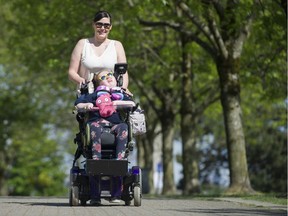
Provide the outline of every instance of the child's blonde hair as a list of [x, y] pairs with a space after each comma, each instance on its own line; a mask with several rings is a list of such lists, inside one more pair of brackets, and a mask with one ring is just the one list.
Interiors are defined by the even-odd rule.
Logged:
[[105, 72], [109, 72], [114, 73], [113, 70], [105, 68], [105, 69], [100, 70], [99, 72], [94, 74], [92, 81], [94, 86], [94, 90], [95, 89], [100, 85], [101, 80], [99, 78], [100, 73]]

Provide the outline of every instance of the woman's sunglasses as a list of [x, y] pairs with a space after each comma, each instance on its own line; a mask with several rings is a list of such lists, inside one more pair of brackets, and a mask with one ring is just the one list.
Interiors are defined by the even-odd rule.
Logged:
[[113, 73], [109, 72], [111, 73], [107, 73], [107, 74], [100, 77], [99, 76], [99, 80], [103, 81], [107, 79], [108, 78], [113, 76]]
[[109, 29], [111, 26], [111, 24], [109, 23], [96, 22], [94, 23], [97, 29], [98, 28], [102, 28], [104, 26], [105, 29]]

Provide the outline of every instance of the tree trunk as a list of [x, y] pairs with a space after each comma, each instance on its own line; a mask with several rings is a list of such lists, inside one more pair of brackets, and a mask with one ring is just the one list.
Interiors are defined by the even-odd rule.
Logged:
[[197, 153], [195, 135], [196, 137], [195, 130], [195, 126], [194, 126], [192, 117], [188, 115], [181, 115], [181, 134], [182, 142], [183, 174], [183, 179], [184, 177], [183, 186], [183, 195], [188, 195], [198, 193], [200, 193], [199, 170]]
[[242, 122], [242, 112], [240, 102], [240, 92], [239, 69], [239, 59], [227, 58], [229, 59], [219, 59], [217, 64], [220, 81], [221, 95], [221, 101], [223, 109], [224, 120], [225, 124], [226, 138], [228, 150], [229, 163], [230, 177], [230, 186], [227, 192], [229, 194], [250, 193], [254, 190], [251, 188], [247, 165], [246, 153], [245, 144], [245, 140]]
[[147, 170], [148, 180], [149, 193], [152, 194], [154, 194], [155, 193], [153, 177], [154, 176], [153, 167], [153, 145], [154, 141], [153, 137], [151, 140], [151, 135], [149, 139], [147, 134], [146, 138], [147, 138], [145, 143], [144, 141], [145, 159], [145, 169]]
[[144, 146], [145, 145], [144, 141], [138, 138], [136, 138], [137, 152], [137, 164], [142, 168], [146, 167], [145, 166], [145, 162], [144, 157], [145, 153]]
[[[143, 181], [144, 179], [149, 182], [142, 183], [144, 184], [142, 185], [149, 188], [146, 189], [148, 189], [147, 193], [154, 194], [155, 192], [153, 180], [153, 151], [154, 136], [149, 134], [149, 130], [146, 135], [142, 135], [141, 137], [137, 137], [136, 139], [139, 147], [140, 145], [141, 147], [141, 151], [139, 151], [140, 149], [138, 148], [138, 152], [137, 157], [138, 155], [138, 161], [141, 161], [141, 163], [139, 163], [140, 166], [143, 171], [143, 175], [144, 174], [148, 176], [143, 177]], [[145, 173], [144, 171], [145, 169]]]
[[173, 161], [173, 147], [174, 129], [173, 120], [174, 120], [173, 116], [169, 115], [166, 115], [166, 117], [161, 119], [162, 135], [162, 140], [163, 140], [162, 144], [163, 164], [163, 187], [162, 194], [165, 195], [172, 195], [176, 193], [176, 187], [174, 182]]
[[[7, 157], [7, 153], [4, 149], [5, 147], [4, 145], [0, 147], [1, 148], [0, 151], [0, 196], [5, 196], [9, 195], [8, 193], [8, 189], [7, 184], [5, 184], [7, 181], [7, 164], [10, 164], [8, 159]], [[6, 141], [2, 139], [2, 143], [4, 143]]]
[[[5, 161], [3, 160], [1, 160], [0, 165], [0, 196], [3, 195], [7, 195], [6, 191], [4, 187], [4, 181], [5, 183], [4, 175], [5, 171], [4, 164], [2, 164], [2, 161]], [[0, 158], [1, 159], [3, 159], [3, 157], [1, 157], [2, 156], [2, 152], [0, 152]]]
[[199, 172], [197, 152], [196, 145], [196, 128], [196, 116], [192, 114], [196, 112], [194, 112], [194, 105], [192, 100], [193, 96], [192, 87], [192, 82], [193, 76], [191, 76], [192, 71], [191, 66], [191, 53], [187, 52], [186, 46], [189, 41], [183, 34], [181, 38], [182, 46], [182, 87], [181, 106], [180, 110], [181, 118], [181, 128], [182, 150], [183, 179], [183, 194], [187, 195], [200, 192]]
[[143, 154], [139, 155], [141, 158], [138, 159], [142, 161], [141, 168], [145, 169], [145, 173], [144, 171], [143, 174], [147, 175], [145, 180], [147, 180], [146, 184], [148, 184], [148, 193], [153, 194], [157, 193], [156, 192], [154, 186], [154, 178], [153, 159], [154, 145], [156, 141], [157, 143], [156, 137], [160, 135], [158, 133], [159, 129], [157, 129], [159, 126], [159, 121], [156, 115], [155, 116], [155, 111], [148, 106], [143, 105], [142, 108], [144, 110], [146, 118], [146, 125], [147, 133], [137, 138], [137, 142], [141, 143]]

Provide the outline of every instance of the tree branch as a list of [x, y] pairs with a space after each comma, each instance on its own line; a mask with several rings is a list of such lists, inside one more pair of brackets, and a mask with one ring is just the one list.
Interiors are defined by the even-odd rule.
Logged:
[[207, 98], [195, 108], [195, 111], [194, 116], [196, 112], [198, 116], [199, 115], [204, 112], [206, 108], [210, 106], [212, 104], [220, 99], [219, 87], [219, 83], [220, 82], [216, 81], [210, 85], [206, 88], [201, 89], [197, 94], [198, 95], [208, 95], [204, 98]]
[[180, 1], [178, 1], [178, 4], [180, 8], [187, 16], [205, 36], [211, 44], [214, 49], [217, 50], [217, 48], [215, 40], [208, 27], [205, 23], [200, 22], [199, 18], [195, 15], [193, 13], [188, 6], [184, 2]]
[[[243, 46], [243, 41], [248, 37], [252, 27], [253, 20], [255, 19], [257, 7], [257, 4], [259, 4], [259, 2], [258, 0], [254, 0], [254, 4], [253, 4], [251, 12], [246, 18], [244, 24], [240, 30], [239, 33], [239, 35], [235, 41], [233, 45], [233, 57], [236, 58], [240, 57], [242, 52]], [[254, 11], [253, 9], [254, 7]]]
[[145, 88], [144, 84], [138, 79], [134, 79], [131, 75], [131, 77], [133, 81], [141, 92], [142, 96], [143, 94], [147, 100], [149, 105], [151, 106], [154, 111], [154, 112], [158, 113], [160, 109], [158, 109], [155, 105], [154, 100], [155, 102], [155, 99], [151, 93], [152, 92], [148, 93], [147, 88]]
[[153, 49], [146, 44], [143, 44], [143, 47], [149, 51], [155, 58], [156, 56], [156, 59], [158, 59], [160, 63], [164, 66], [169, 69], [170, 68], [168, 64], [163, 60], [161, 58]]
[[[215, 19], [211, 18], [213, 17], [211, 14], [211, 9], [210, 0], [209, 3], [205, 3], [206, 7], [205, 6], [206, 12], [205, 14], [204, 12], [204, 16], [207, 21], [209, 28], [210, 29], [213, 36], [216, 44], [217, 44], [218, 49], [223, 57], [226, 58], [228, 57], [228, 52], [225, 45], [222, 37], [217, 26]], [[204, 2], [207, 0], [203, 0]]]
[[220, 20], [223, 20], [225, 11], [224, 10], [224, 9], [220, 3], [221, 0], [213, 0], [212, 2], [216, 12], [217, 12], [218, 16], [219, 16]]
[[139, 18], [138, 17], [139, 24], [146, 26], [154, 27], [161, 26], [166, 26], [171, 28], [177, 31], [181, 31], [181, 25], [179, 23], [175, 23], [163, 21], [160, 21], [156, 22], [143, 20]]
[[[181, 27], [181, 24], [177, 23], [173, 23], [164, 21], [155, 22], [151, 21], [147, 21], [140, 19], [138, 19], [140, 24], [141, 24], [145, 26], [153, 27], [162, 26], [166, 26], [174, 30], [182, 33], [188, 37], [191, 41], [195, 41], [198, 44], [215, 58], [217, 54], [217, 49], [213, 49], [213, 47], [209, 46], [206, 42], [202, 40], [198, 37], [198, 33], [193, 33], [190, 31], [188, 31]], [[151, 48], [144, 46], [150, 51], [151, 51]]]

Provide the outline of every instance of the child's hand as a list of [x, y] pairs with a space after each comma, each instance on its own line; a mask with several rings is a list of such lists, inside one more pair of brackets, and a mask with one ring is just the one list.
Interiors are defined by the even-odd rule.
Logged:
[[91, 110], [93, 107], [93, 103], [80, 103], [76, 105], [77, 110], [78, 109]]
[[86, 103], [86, 105], [84, 109], [89, 110], [93, 109], [94, 105], [91, 103]]

